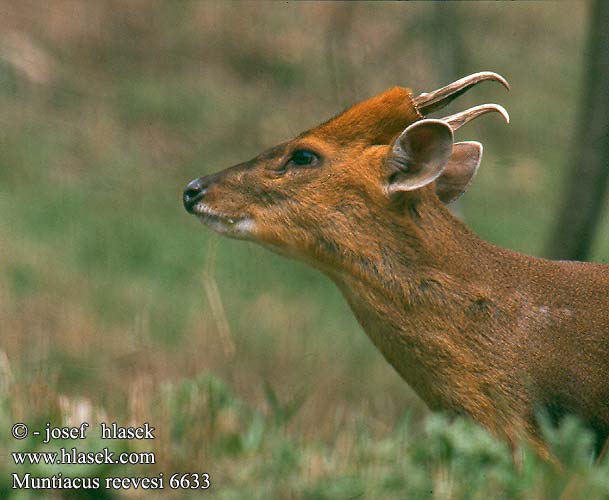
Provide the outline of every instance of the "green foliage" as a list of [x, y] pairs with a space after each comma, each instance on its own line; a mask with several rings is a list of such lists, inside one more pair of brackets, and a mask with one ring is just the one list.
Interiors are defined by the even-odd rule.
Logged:
[[296, 394], [290, 401], [283, 403], [280, 401], [276, 393], [269, 382], [265, 380], [264, 385], [264, 390], [267, 402], [271, 409], [275, 425], [279, 427], [284, 426], [294, 417], [305, 401], [306, 397], [303, 390], [300, 394]]
[[[570, 498], [602, 499], [609, 495], [608, 460], [596, 465], [590, 459], [590, 441], [580, 424], [570, 417], [554, 429], [547, 422], [543, 425], [556, 456], [564, 457], [563, 469], [542, 460], [525, 446], [522, 466], [515, 466], [508, 448], [470, 420], [436, 414], [426, 417], [422, 431], [410, 417], [404, 418], [395, 429], [383, 435], [372, 435], [366, 426], [358, 425], [338, 431], [333, 444], [315, 439], [306, 439], [296, 430], [286, 434], [285, 421], [278, 427], [277, 408], [272, 407], [265, 413], [255, 410], [236, 396], [233, 389], [216, 376], [204, 372], [197, 377], [162, 386], [153, 397], [151, 417], [164, 425], [169, 432], [166, 438], [171, 447], [172, 463], [156, 465], [174, 468], [192, 467], [192, 459], [212, 475], [215, 499], [245, 498], [278, 499], [289, 497], [301, 499], [372, 498], [378, 499], [427, 498], [451, 498], [554, 499], [563, 494]], [[65, 466], [16, 466], [20, 473], [49, 476], [60, 471], [65, 475], [100, 477], [151, 474], [150, 466]], [[3, 433], [0, 444], [5, 450], [47, 451], [73, 447], [73, 441], [60, 441], [44, 446], [34, 439], [16, 441]], [[0, 490], [5, 498], [30, 498], [11, 489], [10, 473], [17, 469], [9, 460], [0, 464]], [[111, 445], [116, 452], [141, 450], [137, 443], [114, 440]], [[87, 448], [92, 450], [108, 445], [93, 436], [87, 440]], [[165, 444], [156, 442], [148, 445], [158, 454]], [[275, 406], [284, 407], [290, 403], [281, 402], [275, 393]], [[61, 415], [47, 415], [48, 419], [59, 421]], [[45, 498], [40, 491], [32, 497]]]

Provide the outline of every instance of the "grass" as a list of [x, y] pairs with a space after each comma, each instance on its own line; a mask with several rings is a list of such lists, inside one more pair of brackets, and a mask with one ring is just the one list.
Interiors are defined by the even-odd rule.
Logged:
[[[262, 4], [152, 3], [137, 9], [127, 4], [89, 4], [19, 2], [3, 7], [0, 28], [13, 36], [0, 40], [0, 349], [1, 429], [21, 420], [29, 425], [114, 421], [131, 426], [151, 421], [160, 433], [153, 443], [115, 443], [116, 449], [156, 452], [157, 466], [75, 467], [69, 473], [98, 476], [203, 471], [212, 474], [212, 498], [558, 498], [607, 497], [607, 464], [593, 466], [580, 428], [571, 423], [554, 435], [559, 454], [569, 458], [566, 470], [560, 473], [526, 451], [523, 469], [514, 469], [508, 450], [470, 422], [431, 415], [379, 355], [357, 325], [339, 293], [319, 273], [250, 244], [218, 239], [184, 214], [179, 198], [186, 181], [245, 159], [335, 114], [353, 98], [364, 98], [394, 84], [406, 84], [423, 91], [446, 82], [431, 58], [434, 34], [414, 29], [435, 12], [427, 5], [356, 4], [351, 27], [342, 39], [329, 36], [332, 19], [340, 19], [341, 4]], [[492, 69], [505, 74], [513, 85], [510, 97], [489, 85], [462, 99], [458, 106], [496, 100], [506, 105], [513, 116], [509, 129], [483, 118], [460, 136], [485, 142], [483, 169], [460, 207], [468, 224], [485, 239], [529, 253], [539, 253], [552, 221], [566, 166], [563, 159], [575, 117], [586, 6], [572, 5], [568, 23], [560, 7], [549, 4], [480, 4], [473, 10], [459, 5], [470, 70]], [[27, 498], [29, 493], [10, 491], [10, 475], [16, 468], [8, 454], [0, 457], [2, 497]], [[8, 451], [43, 449], [37, 440], [16, 441], [3, 431], [0, 445]], [[600, 237], [595, 258], [606, 255], [607, 238]], [[544, 19], [544, 38], [530, 16]], [[102, 444], [91, 436], [85, 447], [96, 450]], [[31, 467], [29, 473], [49, 474], [49, 470]], [[122, 496], [151, 496], [131, 490]]]
[[[130, 490], [128, 495], [172, 494], [181, 498], [200, 498], [201, 491], [170, 490], [168, 471], [209, 472], [212, 484], [209, 493], [219, 499], [268, 498], [334, 499], [351, 498], [398, 499], [405, 498], [557, 498], [563, 493], [566, 498], [605, 498], [609, 493], [608, 460], [594, 466], [591, 457], [591, 438], [576, 420], [566, 420], [559, 429], [545, 427], [554, 452], [565, 464], [564, 470], [542, 461], [528, 449], [522, 449], [522, 466], [516, 467], [506, 445], [497, 441], [469, 420], [453, 419], [437, 414], [417, 423], [407, 412], [390, 431], [372, 431], [369, 418], [361, 414], [334, 418], [332, 439], [307, 439], [299, 425], [292, 424], [304, 401], [301, 397], [282, 402], [269, 385], [266, 389], [267, 411], [261, 411], [248, 405], [236, 396], [229, 386], [216, 376], [202, 373], [194, 378], [159, 385], [133, 394], [134, 402], [146, 419], [155, 422], [157, 435], [154, 443], [120, 442], [111, 448], [116, 451], [154, 451], [158, 460], [155, 465], [127, 466], [19, 466], [19, 472], [48, 477], [61, 472], [64, 477], [157, 477], [164, 472], [166, 489], [152, 491]], [[54, 418], [68, 417], [79, 407], [81, 416], [90, 421], [100, 417], [100, 412], [84, 400], [64, 402]], [[12, 451], [45, 451], [74, 446], [70, 441], [57, 442], [52, 446], [41, 446], [37, 440], [30, 439], [11, 446]], [[4, 465], [0, 490], [5, 498], [11, 494], [10, 474], [15, 471], [15, 465]], [[109, 444], [93, 437], [83, 449], [98, 450]], [[3, 425], [10, 425], [11, 420], [4, 414]], [[38, 498], [41, 492], [33, 492], [30, 497]], [[30, 498], [27, 493], [17, 498]]]

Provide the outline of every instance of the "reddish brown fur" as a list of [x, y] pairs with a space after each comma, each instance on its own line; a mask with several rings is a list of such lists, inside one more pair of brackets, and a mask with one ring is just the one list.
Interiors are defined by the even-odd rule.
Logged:
[[[255, 240], [281, 253], [304, 260], [327, 274], [341, 290], [363, 328], [386, 358], [432, 409], [447, 409], [467, 414], [512, 444], [525, 437], [546, 453], [534, 415], [544, 408], [556, 419], [567, 413], [576, 413], [593, 428], [600, 444], [609, 434], [609, 267], [598, 264], [548, 261], [502, 249], [480, 240], [447, 210], [430, 184], [418, 190], [388, 195], [385, 189], [388, 173], [385, 161], [395, 136], [420, 117], [407, 90], [397, 87], [352, 108], [337, 117], [249, 161], [208, 178], [205, 205], [219, 214], [216, 222], [202, 216], [213, 227], [230, 236]], [[321, 166], [281, 170], [292, 151], [307, 148], [322, 156]], [[245, 234], [233, 232], [226, 220], [245, 218], [252, 222]]]
[[412, 90], [396, 86], [368, 100], [355, 105], [336, 117], [308, 132], [326, 140], [330, 140], [342, 145], [350, 145], [354, 143], [362, 143], [367, 145], [388, 144], [409, 124], [422, 117], [416, 109], [412, 100]]

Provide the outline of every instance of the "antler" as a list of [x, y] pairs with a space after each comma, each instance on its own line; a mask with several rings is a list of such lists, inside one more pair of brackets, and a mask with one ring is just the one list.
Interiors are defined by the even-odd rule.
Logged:
[[510, 88], [508, 82], [499, 74], [492, 72], [478, 72], [460, 79], [446, 86], [431, 92], [421, 94], [413, 99], [415, 106], [421, 115], [425, 115], [442, 108], [449, 104], [454, 99], [482, 81], [496, 81], [502, 84], [508, 91]]
[[509, 125], [510, 118], [508, 113], [505, 108], [497, 104], [485, 104], [470, 108], [464, 111], [442, 118], [440, 120], [449, 125], [453, 132], [454, 132], [462, 126], [481, 115], [490, 112], [498, 112]]

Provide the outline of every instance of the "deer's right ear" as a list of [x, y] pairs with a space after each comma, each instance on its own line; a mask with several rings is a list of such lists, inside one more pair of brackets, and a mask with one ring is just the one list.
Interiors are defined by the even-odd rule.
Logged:
[[453, 133], [449, 125], [440, 120], [430, 119], [424, 119], [414, 123], [404, 130], [394, 142], [385, 161], [388, 172], [388, 178], [387, 191], [390, 193], [415, 190], [429, 184], [442, 175], [451, 155], [453, 144]]
[[479, 167], [482, 158], [483, 146], [478, 142], [468, 141], [454, 144], [452, 153], [444, 170], [440, 176], [436, 179], [436, 192], [441, 201], [447, 204], [453, 202], [465, 192], [471, 183]]

